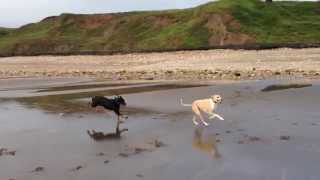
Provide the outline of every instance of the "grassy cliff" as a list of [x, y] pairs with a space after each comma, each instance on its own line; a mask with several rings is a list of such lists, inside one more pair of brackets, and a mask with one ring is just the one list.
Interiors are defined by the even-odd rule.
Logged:
[[257, 0], [222, 0], [202, 5], [194, 8], [179, 10], [153, 11], [87, 15], [65, 14], [53, 17], [49, 17], [37, 23], [26, 25], [17, 29], [11, 30], [0, 28], [0, 56], [17, 55], [58, 54], [77, 54], [83, 52], [117, 52], [181, 49], [197, 49], [233, 45], [268, 44], [284, 44], [299, 43], [303, 44], [320, 43], [320, 6], [318, 2], [279, 2], [267, 3]]
[[15, 29], [9, 28], [0, 27], [0, 38], [3, 36], [9, 36], [7, 35]]

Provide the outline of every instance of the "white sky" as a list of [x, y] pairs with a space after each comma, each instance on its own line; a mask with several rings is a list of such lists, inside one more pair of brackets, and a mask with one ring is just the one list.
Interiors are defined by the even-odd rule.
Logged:
[[168, 9], [183, 8], [195, 6], [210, 1], [208, 0], [0, 0], [0, 27], [17, 27], [28, 23], [40, 21], [42, 19], [48, 16], [58, 15], [62, 13], [96, 13], [119, 12], [123, 11], [144, 10], [151, 10]]
[[58, 15], [62, 13], [98, 13], [119, 12], [123, 11], [144, 10], [149, 10], [172, 9], [192, 7], [201, 4], [211, 1], [209, 0], [0, 0], [0, 27], [17, 27], [28, 23], [40, 21], [42, 19], [49, 16]]

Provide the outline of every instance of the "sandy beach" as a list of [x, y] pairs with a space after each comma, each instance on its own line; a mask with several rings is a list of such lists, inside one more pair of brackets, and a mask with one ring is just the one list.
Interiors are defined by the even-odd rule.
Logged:
[[189, 51], [158, 53], [149, 53], [103, 56], [47, 56], [25, 57], [16, 57], [0, 58], [0, 78], [25, 77], [91, 77], [107, 79], [124, 80], [222, 80], [268, 79], [272, 78], [293, 77], [320, 78], [320, 48], [311, 48], [309, 49], [280, 49], [255, 51], [239, 50], [219, 50], [197, 51]]
[[[286, 180], [319, 179], [318, 168], [320, 164], [319, 151], [320, 144], [319, 137], [320, 117], [318, 112], [320, 83], [316, 80], [282, 81], [277, 80], [224, 82], [218, 81], [196, 82], [131, 82], [98, 81], [84, 78], [72, 78], [46, 79], [41, 78], [32, 80], [35, 84], [31, 85], [30, 81], [23, 79], [0, 79], [0, 148], [6, 148], [0, 159], [0, 179], [32, 180], [43, 179], [80, 180], [97, 179], [177, 179], [219, 179], [223, 180], [238, 179], [254, 180], [259, 179], [281, 179]], [[129, 105], [122, 110], [129, 117], [121, 127], [130, 129], [118, 140], [95, 141], [88, 136], [86, 130], [93, 129], [97, 131], [114, 132], [115, 118], [112, 113], [97, 113], [87, 107], [88, 98], [93, 94], [113, 95], [118, 93], [123, 94]], [[179, 104], [181, 96], [187, 103], [195, 99], [206, 97], [214, 93], [222, 94], [224, 100], [217, 110], [226, 120], [224, 121], [214, 120], [209, 127], [194, 127], [191, 120], [192, 116], [190, 109]], [[295, 89], [260, 91], [270, 85], [285, 84], [290, 83], [311, 84], [312, 86]], [[6, 152], [15, 151], [14, 155]]]

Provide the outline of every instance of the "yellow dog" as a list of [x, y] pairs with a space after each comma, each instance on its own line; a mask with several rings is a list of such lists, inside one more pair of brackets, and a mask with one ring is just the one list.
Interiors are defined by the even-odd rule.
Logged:
[[194, 113], [193, 119], [192, 119], [194, 124], [196, 125], [200, 124], [196, 121], [197, 117], [198, 117], [202, 123], [206, 126], [210, 125], [208, 124], [210, 123], [206, 122], [202, 116], [201, 111], [206, 113], [209, 115], [209, 119], [212, 119], [216, 117], [220, 119], [220, 120], [224, 120], [225, 119], [216, 113], [214, 111], [217, 106], [217, 105], [222, 103], [222, 97], [219, 95], [212, 95], [210, 98], [197, 100], [193, 101], [193, 103], [191, 104], [184, 104], [182, 98], [181, 101], [181, 105], [184, 106], [191, 106]]

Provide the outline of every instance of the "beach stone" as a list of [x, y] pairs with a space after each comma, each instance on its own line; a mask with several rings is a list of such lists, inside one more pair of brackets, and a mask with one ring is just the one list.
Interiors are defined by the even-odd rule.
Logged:
[[237, 77], [240, 77], [241, 75], [241, 73], [240, 72], [236, 72], [233, 74]]
[[261, 139], [261, 138], [254, 136], [250, 137], [249, 138], [250, 143], [251, 142], [260, 141]]
[[0, 151], [0, 156], [4, 155], [8, 155], [15, 156], [16, 152], [17, 151], [9, 151], [9, 150], [5, 148], [1, 148]]
[[121, 157], [125, 157], [126, 158], [130, 156], [126, 153], [119, 153], [118, 155]]
[[83, 168], [82, 166], [78, 166], [74, 169], [78, 171], [79, 170]]
[[41, 166], [39, 166], [35, 168], [32, 172], [40, 172], [44, 171], [45, 168]]
[[104, 164], [108, 164], [110, 161], [109, 160], [105, 160], [104, 163]]
[[290, 140], [291, 137], [290, 136], [286, 136], [282, 135], [284, 136], [280, 136], [280, 140]]
[[96, 155], [98, 156], [102, 156], [106, 155], [102, 152], [101, 152]]
[[158, 140], [155, 140], [154, 143], [155, 147], [160, 148], [158, 147], [163, 147], [165, 145], [162, 141]]
[[174, 72], [172, 70], [169, 70], [165, 71], [165, 74], [172, 74]]
[[136, 176], [140, 178], [141, 178], [145, 177], [141, 174], [137, 174]]
[[145, 78], [145, 80], [154, 80], [154, 78], [152, 77], [149, 77]]

